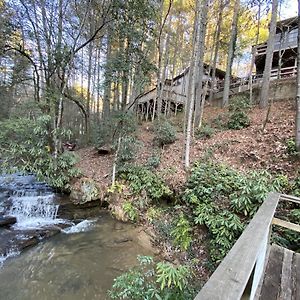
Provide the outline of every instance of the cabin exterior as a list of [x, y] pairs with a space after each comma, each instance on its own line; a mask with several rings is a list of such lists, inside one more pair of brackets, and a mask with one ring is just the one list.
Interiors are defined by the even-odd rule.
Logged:
[[[289, 77], [293, 77], [296, 75], [297, 65], [297, 46], [298, 24], [298, 17], [294, 17], [277, 22], [276, 28], [276, 32], [274, 48], [272, 65], [271, 78], [276, 79], [284, 78]], [[253, 51], [256, 69], [256, 74], [257, 78], [262, 77], [264, 70], [266, 58], [267, 42], [253, 47]]]
[[[187, 94], [189, 82], [189, 67], [181, 73], [172, 79], [166, 79], [163, 89], [162, 104], [162, 113], [168, 116], [171, 112], [176, 115], [178, 111], [182, 110], [187, 97]], [[157, 93], [157, 89], [156, 87], [141, 95], [137, 100], [137, 112], [143, 120], [150, 120], [153, 113], [154, 106]], [[211, 89], [211, 76], [209, 75], [211, 68], [208, 64], [204, 64], [203, 85], [208, 83], [208, 89]], [[218, 85], [224, 81], [225, 76], [225, 72], [219, 69], [216, 69], [216, 85]]]

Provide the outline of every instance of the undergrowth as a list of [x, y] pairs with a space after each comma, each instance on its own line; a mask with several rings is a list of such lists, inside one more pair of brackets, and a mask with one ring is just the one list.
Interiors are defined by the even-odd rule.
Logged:
[[255, 213], [268, 193], [272, 191], [280, 191], [288, 188], [288, 179], [284, 176], [280, 176], [273, 178], [267, 171], [257, 172], [252, 172], [245, 174], [229, 168], [228, 166], [212, 162], [205, 163], [197, 162], [192, 170], [183, 198], [186, 203], [193, 211], [195, 225], [205, 225], [209, 231], [210, 235], [210, 254], [212, 261], [220, 261], [227, 253], [242, 232], [246, 223]]
[[161, 262], [155, 263], [152, 257], [146, 256], [138, 256], [139, 265], [116, 278], [112, 287], [108, 293], [111, 299], [138, 300], [147, 300], [154, 299], [161, 300], [165, 299], [176, 300], [185, 300], [194, 299], [195, 293], [191, 280], [192, 276], [191, 267], [188, 265], [182, 265], [176, 266], [168, 262]]
[[131, 190], [134, 194], [140, 194], [144, 191], [151, 200], [156, 201], [171, 196], [172, 193], [170, 189], [157, 174], [154, 173], [150, 170], [145, 167], [131, 164], [127, 164], [120, 168], [118, 172], [118, 176], [122, 179], [128, 182]]

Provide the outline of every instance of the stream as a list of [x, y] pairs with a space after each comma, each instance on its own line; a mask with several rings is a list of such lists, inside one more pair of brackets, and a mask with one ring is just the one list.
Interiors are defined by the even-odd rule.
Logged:
[[[45, 185], [36, 182], [33, 176], [15, 175], [9, 179], [0, 177], [0, 215], [16, 217], [16, 223], [5, 227], [0, 227], [0, 268], [0, 300], [45, 300], [59, 299], [63, 300], [102, 299], [108, 299], [107, 294], [113, 283], [113, 279], [136, 264], [136, 255], [154, 255], [144, 232], [130, 224], [121, 223], [113, 219], [108, 212], [102, 211], [92, 218], [69, 220], [59, 215], [60, 207], [58, 197]], [[37, 242], [28, 244], [33, 239]]]

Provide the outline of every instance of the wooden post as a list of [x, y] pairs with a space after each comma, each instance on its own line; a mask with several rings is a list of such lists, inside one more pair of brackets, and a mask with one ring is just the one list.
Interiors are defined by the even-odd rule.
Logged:
[[175, 103], [175, 117], [177, 115], [178, 103]]
[[149, 107], [150, 103], [148, 102], [146, 102], [146, 106], [147, 104], [146, 109], [146, 123], [148, 121], [149, 113]]

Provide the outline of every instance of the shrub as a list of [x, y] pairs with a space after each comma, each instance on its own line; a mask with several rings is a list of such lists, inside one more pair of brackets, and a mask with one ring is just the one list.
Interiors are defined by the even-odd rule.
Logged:
[[167, 287], [169, 288], [174, 287], [175, 289], [179, 289], [181, 292], [187, 286], [188, 282], [188, 280], [191, 276], [190, 268], [186, 266], [180, 265], [176, 267], [170, 263], [166, 262], [159, 262], [156, 266], [156, 273], [157, 278], [156, 282], [161, 284], [160, 285], [161, 290], [163, 290]]
[[203, 125], [202, 124], [201, 128], [197, 129], [195, 133], [196, 138], [200, 139], [207, 138], [207, 139], [212, 137], [215, 132], [214, 128], [213, 128], [207, 124]]
[[217, 129], [221, 129], [219, 130], [226, 128], [226, 120], [225, 122], [226, 116], [220, 114], [212, 120], [212, 126]]
[[288, 184], [288, 180], [286, 176], [278, 176], [274, 179], [271, 174], [266, 171], [255, 171], [246, 175], [237, 177], [236, 180], [239, 181], [239, 188], [234, 192], [230, 196], [231, 205], [236, 212], [243, 214], [246, 216], [252, 216], [254, 215], [269, 192], [274, 191], [283, 191], [287, 188]]
[[159, 121], [155, 124], [154, 131], [155, 129], [155, 134], [154, 141], [160, 146], [165, 146], [163, 145], [174, 143], [176, 139], [176, 129], [167, 121]]
[[113, 112], [110, 116], [110, 118], [102, 120], [97, 128], [95, 129], [96, 133], [94, 134], [96, 137], [94, 142], [96, 146], [100, 147], [106, 144], [115, 144], [119, 137], [129, 136], [135, 133], [137, 128], [137, 123], [134, 114], [129, 112], [126, 113], [122, 112]]
[[238, 96], [233, 96], [230, 101], [229, 110], [229, 117], [227, 125], [229, 129], [241, 129], [249, 126], [250, 124], [250, 120], [247, 114], [247, 112], [250, 107], [249, 103], [249, 99], [247, 96], [243, 95], [236, 95]]
[[243, 230], [243, 225], [240, 220], [238, 216], [231, 212], [227, 210], [222, 210], [212, 203], [202, 203], [197, 206], [195, 213], [195, 223], [201, 225], [206, 225], [211, 235], [210, 246], [210, 255], [212, 260], [216, 262], [222, 259], [227, 253], [231, 248], [236, 240], [239, 236]]
[[144, 167], [135, 165], [130, 165], [128, 164], [123, 167], [119, 169], [118, 175], [123, 179], [129, 182], [129, 185], [133, 193], [139, 194], [143, 191], [145, 191], [148, 197], [152, 200], [158, 200], [164, 197], [167, 197], [171, 195], [171, 191], [167, 185], [155, 174], [151, 171]]
[[249, 217], [255, 213], [268, 193], [272, 191], [283, 191], [289, 187], [287, 176], [278, 176], [274, 178], [266, 171], [248, 173], [247, 175], [229, 168], [223, 165], [211, 162], [206, 163], [198, 162], [193, 168], [189, 179], [183, 197], [186, 202], [193, 210], [195, 224], [204, 225], [207, 227], [211, 236], [210, 249], [210, 254], [213, 261], [217, 261], [223, 258], [241, 233], [243, 229], [243, 225], [239, 217], [240, 214]]
[[[1, 165], [4, 170], [8, 172], [22, 171], [34, 173], [39, 180], [45, 181], [54, 188], [68, 190], [70, 180], [74, 177], [79, 176], [80, 172], [75, 166], [77, 159], [73, 153], [68, 152], [62, 153], [55, 159], [50, 151], [48, 126], [51, 120], [50, 116], [43, 116], [35, 120], [24, 118], [6, 120], [0, 124], [1, 127], [0, 140], [2, 160]], [[68, 135], [68, 132], [62, 131], [58, 132], [60, 136]]]
[[184, 250], [186, 251], [189, 248], [192, 241], [192, 237], [191, 235], [192, 229], [189, 222], [185, 217], [183, 213], [181, 213], [176, 223], [174, 228], [171, 232], [171, 236], [172, 236], [174, 241], [174, 245], [178, 246]]
[[[118, 162], [122, 164], [123, 163], [131, 161], [135, 158], [137, 152], [141, 144], [141, 143], [137, 141], [135, 137], [131, 136], [124, 136], [121, 140], [120, 146], [118, 154]], [[117, 145], [115, 145], [115, 148], [117, 148]]]
[[146, 219], [151, 223], [152, 223], [159, 218], [162, 214], [162, 210], [159, 208], [154, 207], [152, 206], [153, 207], [149, 207], [146, 213]]
[[154, 277], [154, 263], [152, 257], [146, 257], [138, 256], [139, 266], [128, 271], [124, 273], [115, 279], [113, 285], [111, 289], [108, 293], [111, 299], [138, 300], [143, 299], [147, 300], [153, 299], [157, 295], [159, 295], [159, 289], [156, 284]]
[[128, 217], [130, 221], [135, 222], [137, 221], [138, 217], [138, 210], [133, 206], [132, 202], [128, 201], [127, 201], [125, 202], [124, 202], [122, 207], [124, 211]]
[[164, 299], [188, 300], [193, 299], [195, 295], [191, 287], [190, 279], [192, 278], [190, 267], [185, 265], [175, 266], [169, 263], [162, 262], [154, 263], [153, 258], [145, 256], [138, 256], [139, 266], [132, 269], [116, 278], [111, 289], [108, 293], [111, 299], [137, 300]]
[[155, 153], [154, 153], [148, 158], [147, 162], [147, 166], [150, 168], [153, 168], [154, 169], [158, 167], [160, 163], [160, 158], [159, 154]]
[[228, 197], [236, 188], [236, 181], [237, 171], [232, 169], [228, 168], [228, 166], [211, 162], [205, 163], [201, 162], [197, 162], [192, 169], [192, 171], [187, 183], [187, 188], [184, 194], [184, 199], [190, 204], [198, 204], [198, 203], [214, 201], [217, 202], [225, 197]]
[[238, 111], [231, 113], [229, 117], [228, 123], [227, 125], [229, 129], [233, 129], [238, 130], [249, 126], [250, 125], [250, 121], [248, 116], [245, 112], [241, 111]]
[[295, 156], [299, 154], [298, 150], [297, 149], [295, 140], [291, 138], [291, 139], [286, 140], [286, 150], [287, 154], [292, 155], [290, 156]]

